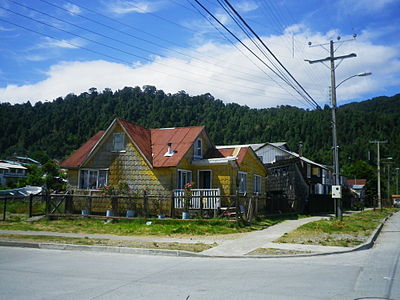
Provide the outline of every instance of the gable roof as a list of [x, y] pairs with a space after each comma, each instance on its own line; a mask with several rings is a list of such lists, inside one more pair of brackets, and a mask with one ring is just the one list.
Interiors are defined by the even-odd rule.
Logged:
[[96, 145], [103, 135], [105, 131], [102, 130], [98, 132], [85, 143], [62, 162], [61, 162], [60, 166], [63, 168], [69, 168], [67, 167], [74, 168], [79, 167], [85, 160], [94, 147]]
[[[60, 164], [64, 168], [75, 168], [79, 167], [94, 153], [98, 145], [102, 143], [115, 127], [117, 123], [119, 124], [148, 163], [150, 167], [170, 167], [178, 165], [181, 160], [204, 129], [204, 126], [183, 127], [159, 129], [147, 129], [141, 126], [123, 119], [116, 118], [111, 124], [106, 131], [100, 131]], [[171, 147], [174, 153], [172, 156], [163, 156], [168, 150], [168, 143], [172, 143]]]
[[[194, 126], [192, 127], [185, 127], [158, 129], [151, 129], [151, 145], [153, 156], [153, 167], [169, 167], [178, 165], [181, 160], [193, 144], [197, 138], [204, 129], [204, 126]], [[172, 156], [163, 156], [168, 150], [168, 143], [171, 143], [171, 148], [174, 153]]]
[[218, 158], [222, 157], [227, 158], [236, 158], [237, 160], [238, 166], [239, 164], [240, 166], [244, 159], [250, 148], [251, 147], [246, 145], [240, 146], [241, 145], [237, 145], [233, 146], [217, 146], [215, 150], [211, 153], [210, 154], [210, 158]]
[[151, 138], [151, 134], [150, 130], [143, 127], [134, 123], [121, 119], [117, 119], [122, 127], [139, 150], [151, 165], [152, 164], [153, 158], [152, 159]]
[[280, 142], [276, 143], [265, 143], [263, 146], [256, 149], [253, 148], [253, 150], [257, 153], [258, 150], [265, 147], [272, 147], [287, 154], [289, 157], [294, 158], [298, 158], [303, 161], [312, 165], [317, 166], [323, 169], [329, 169], [329, 167], [318, 163], [311, 160], [295, 152], [287, 150], [287, 146], [286, 142]]

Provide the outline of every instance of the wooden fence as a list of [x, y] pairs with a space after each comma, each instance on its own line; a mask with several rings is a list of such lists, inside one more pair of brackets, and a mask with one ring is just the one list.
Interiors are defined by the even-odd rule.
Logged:
[[[148, 193], [138, 196], [116, 196], [64, 194], [51, 194], [46, 197], [46, 213], [50, 216], [75, 215], [85, 215], [93, 217], [107, 217], [120, 218], [143, 217], [161, 217], [180, 218], [185, 210], [184, 201], [191, 201], [188, 209], [191, 217], [211, 218], [221, 216], [250, 220], [256, 216], [266, 214], [266, 198], [256, 196], [252, 197], [247, 197], [235, 195], [218, 195], [219, 191], [206, 191], [202, 190], [194, 191], [189, 195], [185, 194], [181, 191], [177, 190], [167, 194], [153, 195]], [[221, 207], [221, 203], [227, 203], [225, 207]]]

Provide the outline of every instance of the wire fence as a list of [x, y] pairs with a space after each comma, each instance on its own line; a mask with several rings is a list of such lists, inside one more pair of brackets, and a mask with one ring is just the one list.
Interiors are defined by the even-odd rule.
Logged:
[[9, 196], [0, 198], [1, 212], [1, 217], [3, 221], [10, 219], [17, 218], [22, 215], [23, 216], [32, 217], [46, 214], [46, 199], [45, 195], [31, 195], [27, 197], [13, 197]]

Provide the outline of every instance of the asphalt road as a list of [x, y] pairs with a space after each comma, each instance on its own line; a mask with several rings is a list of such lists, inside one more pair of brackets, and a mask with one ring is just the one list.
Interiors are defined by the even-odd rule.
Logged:
[[254, 259], [230, 259], [147, 256], [90, 252], [47, 250], [0, 247], [0, 299], [230, 299], [358, 299], [362, 298], [377, 299], [400, 299], [400, 267], [399, 263], [400, 251], [400, 214], [398, 213], [387, 222], [373, 249], [344, 254], [313, 257]]

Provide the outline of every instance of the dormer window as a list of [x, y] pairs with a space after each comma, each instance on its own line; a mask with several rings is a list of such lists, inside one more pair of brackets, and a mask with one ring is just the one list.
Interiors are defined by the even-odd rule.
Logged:
[[125, 134], [123, 133], [114, 133], [113, 136], [113, 151], [116, 152], [120, 152], [125, 150]]
[[194, 146], [194, 158], [202, 158], [202, 140], [203, 139], [199, 138], [195, 141]]

